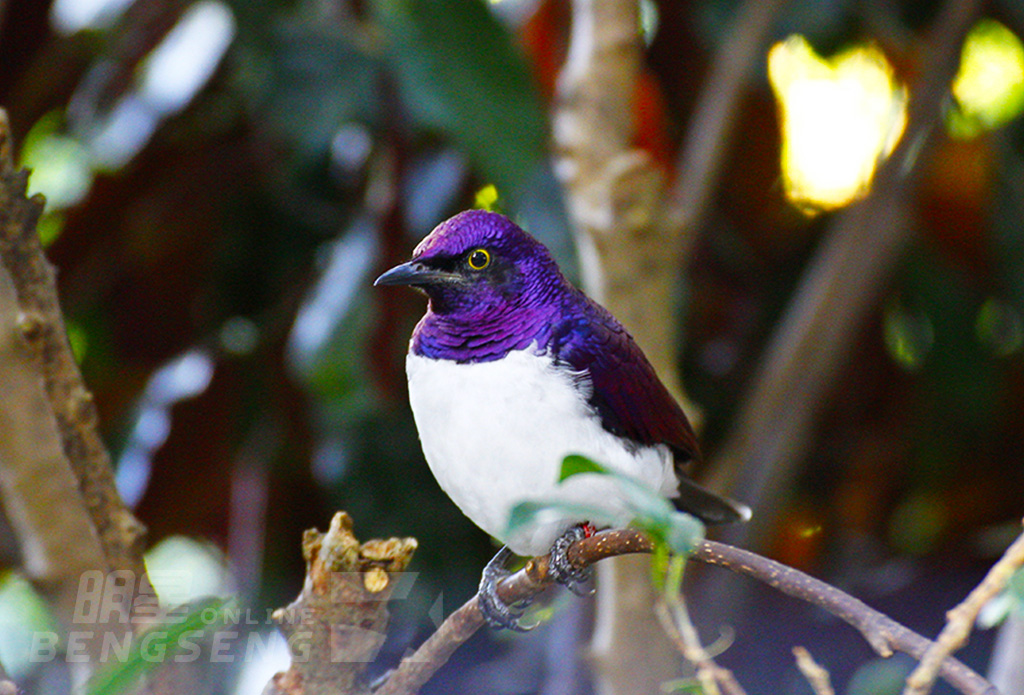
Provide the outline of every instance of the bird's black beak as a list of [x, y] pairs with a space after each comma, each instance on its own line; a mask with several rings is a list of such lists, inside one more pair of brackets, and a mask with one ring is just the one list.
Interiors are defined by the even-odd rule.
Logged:
[[430, 267], [418, 261], [411, 261], [397, 266], [387, 271], [375, 280], [374, 286], [389, 285], [397, 285], [420, 286], [443, 283], [451, 283], [459, 278], [456, 274]]

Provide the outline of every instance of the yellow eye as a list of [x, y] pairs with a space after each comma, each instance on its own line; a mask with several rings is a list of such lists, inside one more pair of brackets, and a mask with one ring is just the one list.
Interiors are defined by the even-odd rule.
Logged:
[[485, 269], [491, 263], [491, 255], [487, 250], [482, 248], [474, 250], [470, 253], [467, 259], [467, 262], [470, 268], [477, 271]]

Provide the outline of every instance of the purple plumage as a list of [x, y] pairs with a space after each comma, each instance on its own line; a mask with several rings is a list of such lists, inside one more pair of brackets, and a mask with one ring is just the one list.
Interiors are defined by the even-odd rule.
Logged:
[[545, 247], [502, 215], [471, 209], [444, 222], [414, 250], [413, 257], [420, 262], [453, 269], [470, 246], [494, 248], [492, 264], [504, 265], [493, 277], [472, 287], [457, 286], [431, 291], [430, 311], [422, 318], [413, 335], [411, 350], [420, 355], [463, 362], [480, 362], [501, 359], [512, 350], [530, 349], [553, 356], [557, 363], [588, 376], [592, 392], [590, 401], [608, 431], [642, 445], [667, 444], [684, 461], [698, 457], [698, 447], [689, 422], [627, 330], [605, 309], [588, 298], [566, 280]]
[[678, 479], [677, 505], [710, 523], [734, 521], [750, 513], [743, 506], [718, 497], [697, 486], [682, 474], [681, 466], [699, 456], [697, 442], [689, 422], [631, 336], [612, 315], [566, 281], [546, 248], [502, 215], [476, 210], [461, 213], [438, 226], [414, 251], [412, 260], [381, 275], [378, 284], [406, 284], [421, 288], [429, 297], [429, 309], [414, 331], [410, 347], [411, 358], [424, 358], [427, 365], [440, 361], [452, 364], [478, 365], [502, 361], [513, 353], [537, 355], [554, 370], [552, 380], [570, 379], [586, 404], [583, 417], [596, 418], [603, 430], [618, 439], [623, 450], [634, 453], [668, 447]]
[[562, 322], [554, 332], [567, 331], [566, 339], [553, 341], [547, 346], [557, 360], [587, 374], [591, 383], [592, 391], [589, 401], [601, 418], [602, 426], [611, 433], [641, 445], [667, 444], [673, 451], [678, 466], [699, 457], [698, 443], [689, 422], [681, 408], [658, 378], [651, 364], [626, 330], [610, 313], [577, 291], [580, 302], [576, 318]]
[[534, 343], [547, 343], [553, 326], [560, 320], [567, 291], [576, 292], [562, 275], [546, 248], [503, 216], [479, 210], [471, 210], [459, 214], [438, 226], [413, 252], [414, 262], [445, 271], [455, 271], [464, 264], [467, 251], [485, 247], [490, 255], [489, 267], [471, 276], [476, 282], [458, 281], [422, 286], [430, 298], [429, 310], [414, 331], [411, 347], [414, 353], [437, 359], [447, 359], [462, 362], [484, 362], [502, 358], [512, 350], [525, 349]]

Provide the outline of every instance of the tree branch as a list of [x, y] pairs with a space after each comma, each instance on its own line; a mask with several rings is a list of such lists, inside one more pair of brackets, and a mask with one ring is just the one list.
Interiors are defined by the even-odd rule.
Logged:
[[[888, 657], [898, 650], [920, 660], [932, 642], [835, 587], [802, 572], [752, 552], [714, 541], [703, 540], [693, 549], [693, 559], [751, 577], [788, 595], [820, 607], [856, 628], [880, 656]], [[375, 691], [376, 695], [410, 695], [418, 690], [464, 641], [484, 624], [475, 596], [451, 615], [415, 653], [404, 659], [384, 684]], [[604, 559], [626, 554], [651, 552], [652, 545], [642, 532], [634, 529], [604, 531], [575, 543], [568, 549], [568, 557], [575, 567], [584, 568]], [[524, 568], [501, 583], [497, 589], [502, 599], [510, 603], [531, 599], [552, 583], [548, 571], [548, 555], [531, 559]], [[941, 662], [939, 675], [964, 695], [999, 695], [994, 687], [978, 674], [956, 659], [947, 656]]]
[[658, 601], [656, 609], [663, 628], [684, 658], [694, 665], [696, 678], [704, 695], [746, 695], [744, 690], [730, 671], [719, 666], [701, 643], [697, 630], [690, 617], [682, 591], [683, 574], [687, 557], [677, 556], [670, 559], [663, 581], [664, 586]]
[[834, 695], [835, 691], [832, 687], [828, 671], [817, 663], [806, 648], [797, 646], [792, 649], [798, 667], [816, 695]]
[[26, 198], [28, 171], [15, 169], [7, 114], [0, 109], [0, 258], [13, 280], [20, 308], [18, 326], [42, 376], [50, 408], [56, 421], [64, 453], [77, 479], [81, 494], [99, 538], [110, 570], [129, 570], [139, 583], [146, 577], [142, 556], [145, 528], [124, 505], [116, 489], [108, 453], [99, 434], [97, 413], [91, 394], [84, 383], [69, 344], [57, 294], [54, 270], [45, 257], [36, 232], [36, 223], [43, 209], [43, 197]]
[[351, 517], [344, 512], [337, 512], [326, 534], [311, 528], [304, 535], [302, 545], [307, 568], [305, 583], [299, 597], [287, 607], [278, 609], [271, 615], [286, 639], [293, 659], [289, 669], [274, 676], [264, 689], [264, 695], [348, 695], [370, 691], [362, 682], [363, 672], [385, 641], [388, 617], [387, 604], [397, 581], [397, 575], [406, 569], [417, 546], [415, 538], [372, 540], [361, 544], [353, 534]]
[[[105, 557], [63, 451], [40, 378], [18, 328], [19, 309], [10, 275], [0, 263], [0, 393], [4, 394], [0, 402], [0, 493], [6, 513], [18, 542], [25, 575], [47, 600], [59, 622], [65, 629], [72, 629], [75, 602], [80, 578], [87, 571], [102, 571], [106, 569]], [[61, 514], [53, 513], [56, 500], [61, 504]]]
[[[27, 171], [16, 169], [6, 114], [0, 109], [0, 394], [0, 485], [4, 506], [18, 539], [26, 575], [47, 599], [65, 630], [78, 630], [92, 660], [75, 666], [87, 672], [98, 664], [104, 639], [111, 634], [117, 638], [136, 627], [119, 617], [155, 607], [142, 560], [143, 528], [123, 505], [115, 488], [107, 452], [97, 430], [96, 411], [71, 352], [57, 298], [53, 272], [40, 247], [36, 226], [43, 207], [43, 197], [26, 198]], [[87, 572], [102, 573], [112, 584], [130, 576], [132, 591], [115, 595], [125, 599], [123, 615], [113, 610], [91, 625], [74, 624], [79, 585]], [[127, 569], [130, 575], [113, 578], [108, 572]], [[133, 600], [140, 589], [148, 600]]]
[[947, 623], [934, 642], [929, 645], [918, 666], [908, 677], [904, 695], [926, 695], [931, 689], [941, 665], [948, 656], [965, 644], [982, 607], [1003, 590], [1014, 573], [1024, 565], [1024, 534], [1021, 534], [989, 571], [979, 585], [973, 589], [965, 600], [947, 613]]
[[[659, 219], [666, 180], [649, 155], [634, 146], [634, 97], [643, 62], [638, 0], [571, 0], [572, 18], [567, 59], [559, 75], [552, 115], [554, 170], [561, 182], [579, 256], [583, 289], [621, 321], [645, 352], [663, 382], [676, 395], [681, 394], [676, 363], [677, 324], [675, 300], [679, 265], [676, 253], [679, 245]], [[600, 565], [593, 635], [589, 652], [600, 691], [617, 694], [652, 691], [677, 672], [678, 657], [653, 612], [655, 596], [647, 580], [645, 563], [635, 564], [625, 559]]]

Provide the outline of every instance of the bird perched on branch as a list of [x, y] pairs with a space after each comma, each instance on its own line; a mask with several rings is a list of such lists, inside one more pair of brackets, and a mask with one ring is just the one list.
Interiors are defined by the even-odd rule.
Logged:
[[673, 500], [677, 507], [709, 523], [724, 523], [749, 518], [749, 508], [700, 488], [682, 472], [682, 466], [698, 457], [698, 446], [688, 420], [631, 336], [612, 315], [567, 282], [545, 247], [502, 215], [471, 209], [438, 225], [416, 248], [410, 261], [384, 272], [374, 285], [408, 285], [421, 289], [429, 297], [428, 310], [413, 332], [406, 364], [411, 405], [425, 456], [441, 487], [473, 522], [506, 545], [484, 572], [480, 594], [485, 616], [492, 625], [520, 630], [517, 613], [501, 602], [494, 591], [509, 554], [534, 555], [552, 551], [552, 573], [574, 592], [585, 579], [564, 557], [569, 544], [584, 533], [584, 520], [565, 513], [508, 537], [509, 513], [517, 503], [528, 500], [573, 504], [617, 506], [623, 498], [614, 478], [581, 474], [558, 484], [562, 461], [569, 454], [580, 454], [644, 482]]

